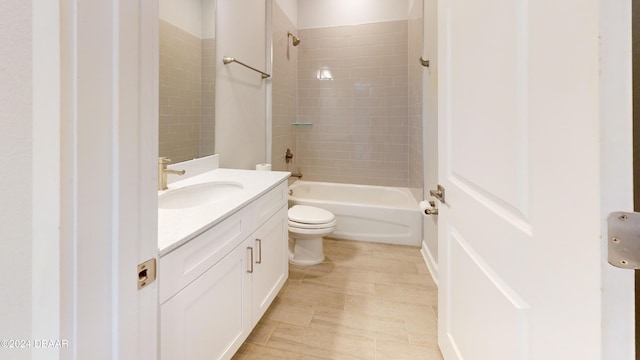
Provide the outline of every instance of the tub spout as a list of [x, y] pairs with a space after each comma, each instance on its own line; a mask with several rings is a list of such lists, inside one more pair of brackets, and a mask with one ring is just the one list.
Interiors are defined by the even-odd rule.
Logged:
[[292, 177], [296, 177], [300, 179], [301, 179], [303, 175], [302, 174], [301, 172], [292, 172], [290, 176]]

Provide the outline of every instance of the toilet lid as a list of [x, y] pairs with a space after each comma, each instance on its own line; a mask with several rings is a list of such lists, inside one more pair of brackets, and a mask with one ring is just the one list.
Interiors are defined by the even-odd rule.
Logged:
[[296, 205], [288, 210], [288, 216], [289, 220], [294, 222], [308, 224], [322, 224], [329, 223], [335, 220], [335, 216], [330, 212], [326, 210], [319, 208], [310, 206], [302, 205]]

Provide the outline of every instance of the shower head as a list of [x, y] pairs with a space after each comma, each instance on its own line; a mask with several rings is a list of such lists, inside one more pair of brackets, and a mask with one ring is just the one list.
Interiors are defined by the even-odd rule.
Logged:
[[293, 46], [298, 46], [300, 43], [300, 39], [294, 35], [290, 32], [288, 32], [288, 37], [292, 37], [293, 41], [292, 39]]

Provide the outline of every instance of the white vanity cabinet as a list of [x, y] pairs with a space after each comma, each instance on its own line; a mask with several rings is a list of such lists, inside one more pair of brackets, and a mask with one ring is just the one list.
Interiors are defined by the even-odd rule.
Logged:
[[230, 359], [241, 345], [282, 287], [288, 276], [287, 235], [287, 189], [285, 181], [202, 234], [160, 258], [159, 265], [160, 297], [160, 356], [162, 360], [189, 359]]

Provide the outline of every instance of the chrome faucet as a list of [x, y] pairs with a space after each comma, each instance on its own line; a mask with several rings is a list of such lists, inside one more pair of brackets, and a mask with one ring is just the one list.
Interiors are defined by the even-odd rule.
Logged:
[[185, 170], [175, 170], [167, 169], [167, 165], [171, 160], [165, 157], [158, 157], [158, 190], [168, 190], [167, 183], [167, 174], [185, 175]]

